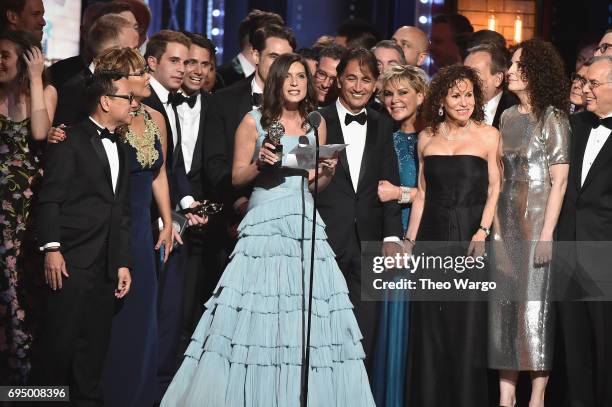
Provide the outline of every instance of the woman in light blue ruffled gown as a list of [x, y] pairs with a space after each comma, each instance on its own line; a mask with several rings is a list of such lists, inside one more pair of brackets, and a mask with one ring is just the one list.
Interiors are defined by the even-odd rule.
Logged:
[[[427, 77], [424, 71], [419, 68], [411, 66], [392, 66], [381, 74], [381, 99], [390, 115], [400, 128], [392, 134], [399, 167], [401, 185], [397, 186], [382, 180], [379, 186], [379, 199], [384, 202], [392, 200], [400, 201], [402, 205], [402, 223], [405, 234], [410, 216], [411, 203], [416, 194], [417, 175], [418, 171], [416, 119], [418, 108], [423, 102], [427, 89]], [[381, 306], [374, 361], [372, 387], [377, 407], [405, 407], [404, 399], [408, 356], [409, 326], [409, 304], [404, 298], [391, 292]]]
[[[194, 333], [183, 362], [162, 400], [162, 406], [233, 407], [299, 407], [302, 348], [302, 292], [303, 270], [306, 270], [306, 285], [309, 281], [312, 216], [312, 199], [308, 189], [315, 174], [289, 168], [271, 169], [275, 155], [269, 142], [262, 146], [268, 127], [280, 124], [285, 128], [281, 140], [285, 155], [298, 144], [299, 136], [304, 136], [314, 145], [314, 133], [306, 127], [306, 114], [315, 109], [315, 94], [305, 61], [296, 54], [281, 55], [271, 66], [264, 91], [262, 107], [247, 114], [237, 130], [232, 179], [236, 186], [254, 185], [248, 212], [239, 227], [239, 239], [226, 269]], [[326, 239], [324, 223], [317, 217], [315, 252], [308, 407], [374, 406], [365, 368], [361, 336], [348, 296], [347, 286]], [[322, 161], [318, 188], [324, 188], [333, 175], [337, 159]], [[323, 120], [319, 129], [321, 143], [325, 143], [326, 128]]]

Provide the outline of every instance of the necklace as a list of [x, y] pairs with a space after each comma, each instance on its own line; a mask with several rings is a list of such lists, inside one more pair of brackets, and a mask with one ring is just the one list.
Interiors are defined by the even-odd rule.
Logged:
[[447, 123], [443, 123], [444, 127], [440, 126], [440, 135], [444, 138], [449, 141], [454, 141], [462, 139], [467, 133], [467, 131], [471, 125], [471, 120], [468, 120], [467, 124], [464, 126], [459, 134], [454, 136], [449, 135], [449, 131]]
[[159, 157], [159, 152], [155, 147], [155, 143], [160, 134], [159, 129], [155, 122], [150, 117], [142, 105], [135, 112], [136, 116], [143, 115], [145, 124], [145, 129], [142, 135], [136, 134], [129, 126], [126, 133], [124, 134], [125, 142], [129, 143], [136, 151], [136, 159], [143, 168], [151, 168], [155, 163]]

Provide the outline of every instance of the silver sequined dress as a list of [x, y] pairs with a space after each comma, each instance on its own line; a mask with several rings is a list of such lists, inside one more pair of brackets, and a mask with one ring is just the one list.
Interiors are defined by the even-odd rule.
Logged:
[[[550, 106], [538, 122], [533, 114], [521, 114], [515, 106], [506, 110], [501, 116], [500, 127], [502, 138], [503, 183], [494, 220], [492, 238], [492, 272], [504, 276], [514, 289], [512, 298], [492, 301], [489, 307], [489, 368], [519, 371], [529, 370], [542, 371], [551, 370], [554, 339], [554, 321], [551, 302], [545, 301], [551, 297], [550, 270], [548, 266], [535, 268], [533, 261], [535, 244], [529, 244], [538, 240], [544, 223], [547, 202], [551, 187], [549, 166], [569, 163], [569, 148], [570, 130], [568, 117]], [[516, 301], [517, 298], [531, 299], [528, 301]]]

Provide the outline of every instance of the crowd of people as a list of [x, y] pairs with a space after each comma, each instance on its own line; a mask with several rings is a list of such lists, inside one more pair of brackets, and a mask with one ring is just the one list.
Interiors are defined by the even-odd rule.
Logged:
[[[293, 32], [278, 14], [253, 9], [239, 25], [240, 53], [218, 67], [213, 42], [199, 33], [162, 30], [146, 38], [151, 12], [138, 0], [91, 3], [83, 12], [81, 53], [46, 68], [41, 46], [44, 11], [42, 0], [9, 0], [0, 7], [0, 156], [2, 213], [0, 217], [0, 385], [70, 385], [70, 403], [80, 406], [298, 406], [303, 395], [304, 323], [309, 310], [308, 406], [516, 406], [519, 372], [528, 372], [531, 382], [529, 407], [543, 407], [550, 373], [560, 376], [559, 398], [572, 407], [612, 405], [612, 302], [555, 301], [552, 241], [612, 241], [612, 140], [612, 30], [596, 43], [581, 44], [575, 73], [568, 77], [558, 50], [550, 43], [535, 37], [508, 48], [504, 36], [489, 30], [476, 31], [462, 14], [436, 15], [430, 37], [416, 27], [399, 27], [390, 39], [381, 39], [369, 24], [352, 19], [308, 48], [298, 48]], [[479, 301], [467, 294], [461, 301], [404, 301], [391, 292], [380, 302], [363, 297], [362, 250], [365, 242], [381, 241], [384, 256], [416, 252], [421, 242], [470, 242], [470, 255], [486, 256], [484, 242], [492, 242], [489, 256], [507, 259], [494, 265], [494, 272], [513, 278], [523, 299], [537, 291], [538, 301]], [[302, 144], [315, 145], [317, 135], [320, 144], [347, 144], [344, 150], [306, 170], [293, 167], [287, 153]], [[317, 110], [322, 118], [317, 128], [307, 117]], [[423, 69], [430, 56], [435, 66], [431, 78]], [[312, 293], [312, 305], [305, 303], [303, 293]], [[223, 210], [207, 212], [211, 204]], [[308, 283], [313, 262], [313, 286]]]

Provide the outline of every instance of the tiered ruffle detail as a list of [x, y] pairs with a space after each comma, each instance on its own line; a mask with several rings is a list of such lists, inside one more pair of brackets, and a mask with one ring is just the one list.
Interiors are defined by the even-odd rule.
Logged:
[[[235, 407], [284, 407], [299, 406], [302, 334], [302, 202], [294, 193], [259, 205], [249, 211], [240, 226], [240, 237], [229, 263], [193, 335], [184, 360], [163, 399], [162, 406]], [[333, 252], [326, 241], [323, 222], [318, 220], [315, 247], [315, 262], [308, 407], [355, 406], [375, 406], [363, 362], [364, 356], [360, 332], [349, 301], [347, 285], [335, 261]], [[308, 200], [305, 206], [306, 219], [304, 233], [304, 269], [310, 270], [310, 248], [312, 203]]]

